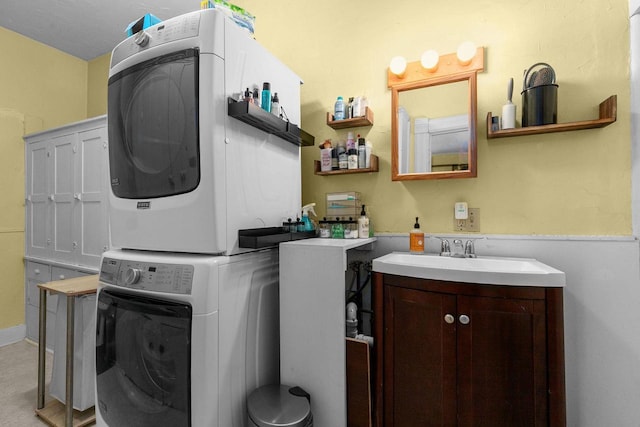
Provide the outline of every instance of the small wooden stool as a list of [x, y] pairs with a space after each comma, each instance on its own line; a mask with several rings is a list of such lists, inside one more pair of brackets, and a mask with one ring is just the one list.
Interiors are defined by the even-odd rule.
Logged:
[[[82, 412], [73, 410], [73, 379], [75, 312], [75, 297], [90, 294], [97, 293], [98, 275], [91, 275], [81, 277], [55, 281], [39, 284], [39, 335], [38, 374], [37, 407], [35, 413], [51, 426], [58, 427], [80, 427], [85, 426], [95, 421], [95, 406]], [[46, 341], [46, 310], [47, 291], [66, 295], [67, 299], [66, 361], [66, 382], [65, 405], [54, 399], [45, 406], [44, 402], [45, 392], [45, 363]]]

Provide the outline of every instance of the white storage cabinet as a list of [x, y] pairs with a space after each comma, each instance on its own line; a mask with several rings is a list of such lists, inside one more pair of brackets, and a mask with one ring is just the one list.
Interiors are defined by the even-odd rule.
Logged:
[[[107, 206], [108, 170], [107, 123], [106, 115], [25, 136], [25, 293], [27, 338], [38, 341], [38, 284], [54, 280], [76, 277], [86, 274], [96, 274], [99, 270], [102, 253], [109, 248]], [[57, 307], [57, 296], [49, 296], [47, 304], [47, 343], [50, 348], [54, 343], [55, 314]]]

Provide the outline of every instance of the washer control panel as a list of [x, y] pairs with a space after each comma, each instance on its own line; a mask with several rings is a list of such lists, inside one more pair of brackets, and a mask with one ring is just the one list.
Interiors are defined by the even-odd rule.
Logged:
[[102, 282], [117, 286], [133, 289], [176, 294], [191, 294], [194, 274], [194, 265], [178, 264], [154, 263], [138, 261], [114, 259], [103, 257], [99, 280]]

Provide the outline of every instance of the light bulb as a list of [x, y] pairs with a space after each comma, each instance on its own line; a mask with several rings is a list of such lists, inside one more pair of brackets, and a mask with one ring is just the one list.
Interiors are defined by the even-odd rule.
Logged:
[[401, 78], [406, 70], [406, 67], [407, 63], [405, 58], [401, 56], [397, 56], [393, 58], [392, 59], [390, 63], [390, 71], [395, 75]]
[[457, 50], [457, 57], [459, 61], [462, 65], [467, 65], [471, 62], [475, 55], [477, 50], [475, 44], [468, 41], [461, 43]]
[[439, 61], [439, 55], [437, 51], [433, 50], [426, 50], [422, 55], [421, 59], [421, 63], [422, 67], [429, 71], [434, 71], [437, 69]]

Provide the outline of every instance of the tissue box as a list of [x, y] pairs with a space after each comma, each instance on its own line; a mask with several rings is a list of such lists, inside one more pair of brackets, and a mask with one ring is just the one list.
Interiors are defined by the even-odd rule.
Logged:
[[161, 20], [152, 14], [147, 14], [132, 23], [128, 24], [130, 25], [126, 28], [126, 33], [128, 37], [129, 37], [138, 32], [149, 27], [161, 22]]
[[350, 217], [354, 219], [359, 218], [362, 206], [360, 198], [360, 192], [353, 192], [331, 193], [327, 193], [326, 198], [326, 214], [327, 218], [339, 217], [348, 219]]

